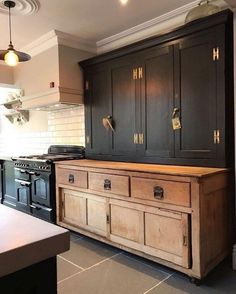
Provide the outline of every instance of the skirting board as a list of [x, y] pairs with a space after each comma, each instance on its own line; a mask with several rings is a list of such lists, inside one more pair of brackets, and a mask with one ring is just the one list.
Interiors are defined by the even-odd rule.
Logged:
[[233, 247], [233, 257], [232, 255], [233, 260], [232, 265], [233, 263], [233, 269], [236, 270], [236, 243]]

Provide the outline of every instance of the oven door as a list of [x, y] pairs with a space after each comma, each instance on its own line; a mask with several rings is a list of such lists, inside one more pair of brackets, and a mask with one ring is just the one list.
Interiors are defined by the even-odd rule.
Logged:
[[47, 207], [34, 203], [33, 203], [29, 206], [31, 206], [32, 215], [42, 219], [50, 222], [55, 223], [55, 211], [51, 208]]
[[26, 181], [30, 181], [30, 175], [28, 170], [23, 169], [15, 167], [14, 170], [16, 180], [17, 179], [23, 180]]
[[16, 197], [16, 208], [19, 210], [29, 213], [31, 213], [30, 205], [31, 197], [31, 184], [30, 182], [18, 179], [15, 179]]
[[50, 182], [51, 178], [51, 173], [49, 172], [40, 171], [34, 173], [31, 178], [32, 186], [32, 202], [47, 206], [47, 207], [51, 207], [51, 200], [50, 196], [51, 192], [51, 186]]

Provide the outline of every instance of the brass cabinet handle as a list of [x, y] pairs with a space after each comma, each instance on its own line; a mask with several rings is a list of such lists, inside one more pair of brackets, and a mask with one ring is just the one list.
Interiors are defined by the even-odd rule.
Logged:
[[154, 194], [154, 198], [158, 200], [162, 200], [164, 197], [164, 190], [163, 188], [159, 186], [155, 186], [153, 189]]

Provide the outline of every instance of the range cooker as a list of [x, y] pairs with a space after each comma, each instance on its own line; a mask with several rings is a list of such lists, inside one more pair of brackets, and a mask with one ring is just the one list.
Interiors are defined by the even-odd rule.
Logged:
[[47, 154], [15, 157], [11, 158], [14, 162], [15, 185], [16, 193], [16, 207], [17, 209], [53, 223], [56, 223], [56, 206], [55, 183], [55, 167], [54, 162], [61, 160], [68, 160], [84, 158], [84, 147], [80, 146], [60, 145], [53, 145], [49, 147]]

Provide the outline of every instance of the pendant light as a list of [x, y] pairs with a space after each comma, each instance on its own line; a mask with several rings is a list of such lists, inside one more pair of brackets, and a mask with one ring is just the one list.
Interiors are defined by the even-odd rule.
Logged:
[[15, 50], [13, 44], [12, 45], [11, 26], [11, 8], [14, 8], [15, 6], [15, 2], [11, 1], [4, 1], [4, 5], [9, 9], [9, 26], [10, 42], [7, 50], [0, 50], [0, 60], [4, 60], [8, 66], [14, 66], [18, 64], [18, 62], [22, 62], [27, 61], [31, 59], [31, 56], [25, 53], [18, 51]]

